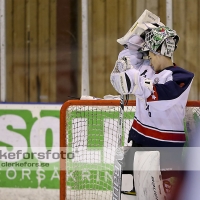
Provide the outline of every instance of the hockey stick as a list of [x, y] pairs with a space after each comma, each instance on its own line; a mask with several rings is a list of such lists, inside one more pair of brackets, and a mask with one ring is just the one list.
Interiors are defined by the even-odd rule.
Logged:
[[122, 95], [120, 95], [120, 110], [119, 114], [118, 129], [118, 144], [115, 155], [114, 161], [114, 165], [113, 182], [113, 194], [112, 199], [115, 200], [121, 200], [121, 189], [122, 177], [121, 173], [122, 169], [122, 161], [124, 156], [124, 152], [122, 146], [122, 138], [123, 124], [124, 106], [124, 96]]
[[122, 95], [120, 95], [120, 109], [119, 116], [118, 131], [118, 147], [121, 147], [122, 143], [122, 137], [123, 123], [124, 106], [124, 96]]

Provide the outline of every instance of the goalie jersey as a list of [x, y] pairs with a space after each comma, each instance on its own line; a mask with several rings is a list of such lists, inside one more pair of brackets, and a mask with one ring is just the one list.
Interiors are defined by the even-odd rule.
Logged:
[[[132, 140], [137, 143], [147, 147], [179, 147], [183, 146], [186, 140], [184, 128], [184, 124], [185, 108], [194, 74], [179, 67], [175, 65], [173, 66], [169, 66], [157, 74], [149, 64], [147, 60], [144, 60], [143, 64], [127, 71], [127, 74], [132, 77], [136, 70], [139, 71], [139, 75], [137, 83], [137, 88], [133, 90], [133, 93], [136, 97], [136, 110], [132, 126], [129, 134], [128, 143]], [[145, 83], [149, 81], [152, 83], [152, 88], [146, 86]]]

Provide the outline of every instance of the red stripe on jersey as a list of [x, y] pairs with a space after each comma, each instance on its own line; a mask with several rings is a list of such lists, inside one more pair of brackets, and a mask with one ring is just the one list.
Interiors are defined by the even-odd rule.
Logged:
[[157, 139], [168, 141], [186, 141], [185, 134], [183, 133], [178, 133], [180, 134], [169, 132], [163, 132], [165, 133], [158, 131], [160, 130], [153, 130], [147, 127], [145, 127], [140, 124], [135, 120], [134, 119], [133, 126], [131, 126], [139, 132], [143, 134], [145, 135], [143, 136], [151, 137]]
[[158, 94], [155, 86], [153, 86], [153, 93], [147, 98], [147, 102], [154, 101], [158, 101]]

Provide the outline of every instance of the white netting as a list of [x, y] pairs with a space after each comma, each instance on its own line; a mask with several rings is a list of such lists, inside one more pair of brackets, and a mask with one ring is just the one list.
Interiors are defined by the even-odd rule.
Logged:
[[[118, 143], [117, 139], [119, 111], [119, 107], [115, 106], [82, 106], [80, 107], [71, 105], [67, 111], [67, 134], [68, 150], [71, 149], [75, 154], [75, 158], [67, 162], [68, 175], [67, 186], [68, 186], [67, 193], [67, 199], [82, 199], [80, 200], [89, 199], [103, 199], [108, 200], [112, 199], [112, 178], [115, 149]], [[124, 125], [123, 144], [127, 146], [128, 133], [133, 121], [135, 107], [126, 107], [124, 115]]]
[[[108, 106], [70, 106], [66, 111], [66, 131], [67, 151], [75, 154], [74, 159], [67, 159], [67, 196], [66, 200], [96, 200], [100, 199], [111, 200], [112, 196], [113, 182], [112, 184], [114, 157], [116, 148], [118, 144], [117, 138], [118, 134], [118, 130], [119, 106], [112, 105]], [[188, 107], [186, 110], [186, 119], [185, 124], [187, 128], [188, 136], [192, 134], [190, 130], [195, 130], [195, 127], [199, 120], [200, 116], [200, 111], [199, 107]], [[123, 143], [124, 146], [131, 146], [127, 142], [129, 130], [132, 124], [135, 110], [135, 106], [125, 106], [124, 114]]]

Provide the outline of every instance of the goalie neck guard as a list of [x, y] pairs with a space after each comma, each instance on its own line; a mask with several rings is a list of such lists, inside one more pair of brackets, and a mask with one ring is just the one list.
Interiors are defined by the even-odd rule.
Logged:
[[[150, 51], [154, 53], [155, 54], [160, 54], [168, 57], [172, 57], [173, 54], [177, 47], [177, 44], [179, 40], [179, 36], [177, 34], [175, 30], [170, 29], [170, 28], [165, 26], [161, 26], [151, 30], [145, 34], [145, 41], [143, 51]], [[158, 53], [158, 50], [160, 50], [160, 53]]]

